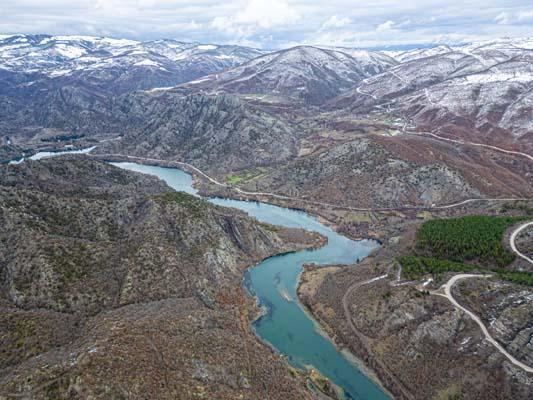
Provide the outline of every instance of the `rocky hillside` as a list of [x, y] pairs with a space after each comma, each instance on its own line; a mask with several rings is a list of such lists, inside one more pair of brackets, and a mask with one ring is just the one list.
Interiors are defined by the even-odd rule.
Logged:
[[184, 160], [211, 171], [228, 172], [241, 169], [271, 165], [287, 161], [295, 156], [298, 133], [287, 122], [261, 110], [234, 96], [228, 95], [211, 96], [199, 94], [183, 96], [173, 92], [139, 94], [131, 97], [131, 101], [125, 102], [123, 107], [129, 107], [125, 114], [138, 116], [139, 120], [124, 121], [124, 125], [129, 128], [124, 130], [123, 140], [104, 143], [98, 147], [97, 152], [104, 153], [112, 153], [117, 152], [157, 158]]
[[[306, 138], [301, 141], [299, 149], [300, 156], [281, 166], [265, 170], [260, 173], [252, 171], [243, 171], [236, 175], [243, 178], [238, 185], [252, 191], [271, 192], [334, 204], [357, 208], [402, 207], [409, 205], [439, 205], [456, 203], [467, 198], [513, 196], [530, 198], [533, 194], [533, 187], [527, 178], [529, 169], [526, 163], [520, 164], [523, 168], [517, 168], [516, 159], [493, 152], [490, 159], [485, 158], [486, 151], [473, 148], [455, 148], [451, 145], [434, 140], [418, 137], [407, 138], [379, 136], [355, 137], [335, 140], [334, 133], [324, 137]], [[301, 155], [303, 149], [310, 141], [313, 147], [310, 154]]]
[[103, 163], [77, 158], [63, 158], [0, 167], [0, 220], [3, 227], [0, 237], [0, 298], [1, 318], [0, 395], [44, 399], [77, 398], [238, 398], [253, 399], [267, 394], [271, 399], [310, 398], [302, 380], [291, 374], [285, 362], [258, 341], [249, 326], [249, 319], [256, 311], [241, 287], [243, 269], [270, 255], [290, 250], [316, 246], [320, 241], [316, 236], [260, 224], [238, 211], [214, 206], [187, 194], [173, 191], [156, 178], [125, 171]]
[[174, 40], [161, 40], [141, 42], [131, 40], [84, 36], [16, 35], [0, 38], [0, 69], [16, 73], [23, 82], [17, 82], [20, 88], [37, 85], [47, 80], [47, 85], [55, 87], [76, 84], [86, 84], [117, 94], [140, 89], [148, 89], [160, 86], [172, 86], [233, 67], [263, 54], [263, 52], [247, 47], [182, 42]]
[[254, 49], [244, 47], [180, 42], [173, 40], [161, 40], [146, 42], [85, 36], [16, 35], [0, 38], [0, 134], [4, 142], [8, 138], [13, 142], [38, 144], [49, 143], [51, 138], [78, 135], [116, 136], [119, 129], [130, 116], [123, 118], [119, 96], [139, 90], [173, 86], [239, 65], [264, 53]]

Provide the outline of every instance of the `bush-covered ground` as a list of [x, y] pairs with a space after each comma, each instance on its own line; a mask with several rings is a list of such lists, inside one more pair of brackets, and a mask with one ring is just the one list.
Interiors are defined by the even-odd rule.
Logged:
[[455, 262], [476, 261], [484, 265], [495, 267], [503, 267], [511, 263], [516, 256], [502, 245], [503, 235], [506, 229], [527, 217], [479, 216], [466, 216], [466, 217], [432, 220], [423, 224], [417, 234], [417, 252], [424, 256], [450, 260]]
[[409, 279], [418, 279], [429, 273], [434, 274], [438, 274], [450, 271], [459, 272], [468, 272], [476, 269], [476, 266], [472, 265], [433, 258], [410, 256], [399, 257], [399, 262], [401, 263], [404, 275]]

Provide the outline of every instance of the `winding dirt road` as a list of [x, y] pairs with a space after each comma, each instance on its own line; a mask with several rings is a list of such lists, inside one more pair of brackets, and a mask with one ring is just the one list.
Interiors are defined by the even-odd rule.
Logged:
[[533, 368], [523, 363], [515, 358], [509, 353], [506, 350], [502, 345], [491, 336], [481, 319], [475, 314], [458, 303], [451, 293], [452, 288], [456, 282], [463, 279], [476, 278], [487, 278], [493, 276], [489, 274], [485, 275], [473, 274], [458, 274], [451, 278], [441, 289], [444, 289], [444, 294], [437, 292], [432, 292], [432, 294], [445, 297], [457, 308], [461, 310], [473, 319], [480, 327], [487, 341], [489, 341], [502, 354], [512, 363], [527, 372], [533, 373]]
[[533, 161], [533, 156], [529, 154], [521, 152], [508, 150], [495, 146], [479, 143], [470, 142], [454, 139], [452, 139], [440, 136], [431, 132], [417, 132], [403, 131], [403, 133], [409, 134], [417, 136], [430, 136], [436, 139], [453, 143], [464, 145], [482, 147], [509, 154], [516, 155], [527, 158], [531, 161]]
[[527, 227], [533, 225], [533, 221], [530, 221], [525, 223], [521, 225], [513, 231], [510, 237], [510, 246], [513, 252], [514, 252], [520, 257], [526, 260], [530, 263], [533, 264], [533, 260], [519, 251], [516, 247], [516, 246], [515, 242], [516, 238], [521, 231]]

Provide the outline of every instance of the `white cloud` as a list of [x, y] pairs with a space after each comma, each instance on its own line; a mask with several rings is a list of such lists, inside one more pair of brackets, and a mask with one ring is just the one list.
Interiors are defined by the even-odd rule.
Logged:
[[218, 16], [213, 19], [211, 25], [215, 28], [231, 34], [236, 34], [240, 36], [247, 36], [251, 35], [259, 30], [264, 30], [285, 25], [289, 25], [294, 23], [301, 18], [298, 12], [289, 5], [288, 2], [281, 0], [250, 0], [242, 11], [239, 11], [232, 15], [228, 16]]
[[518, 20], [522, 22], [527, 21], [533, 21], [533, 8], [532, 10], [522, 11], [521, 10], [518, 14]]
[[498, 24], [508, 24], [509, 22], [509, 15], [505, 12], [501, 12], [501, 13], [497, 15], [494, 19]]
[[389, 20], [377, 26], [376, 30], [380, 32], [385, 31], [391, 30], [395, 25], [395, 24], [393, 21]]
[[370, 46], [430, 43], [435, 37], [457, 35], [467, 40], [480, 40], [506, 36], [530, 36], [533, 17], [532, 0], [433, 0], [429, 8], [427, 0], [376, 0], [372, 3], [349, 0], [115, 0], [0, 0], [0, 33], [90, 34], [142, 40], [166, 38], [213, 43], [235, 43], [273, 49], [281, 47], [288, 43], [341, 44], [345, 46]]
[[350, 24], [352, 22], [350, 18], [346, 17], [339, 18], [337, 15], [333, 15], [327, 20], [323, 23], [320, 29], [321, 31], [324, 30], [335, 28], [341, 28], [345, 26]]

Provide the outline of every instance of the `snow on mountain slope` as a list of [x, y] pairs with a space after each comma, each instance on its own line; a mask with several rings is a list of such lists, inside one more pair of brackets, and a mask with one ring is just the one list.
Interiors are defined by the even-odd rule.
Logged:
[[374, 75], [384, 71], [398, 64], [399, 62], [384, 52], [370, 51], [362, 49], [339, 47], [318, 46], [321, 48], [342, 52], [349, 55], [358, 61], [364, 71], [370, 75]]
[[331, 101], [332, 107], [354, 110], [367, 110], [379, 104], [408, 118], [422, 129], [483, 143], [497, 144], [507, 148], [518, 146], [524, 149], [533, 149], [533, 45], [533, 40], [523, 39], [515, 40], [504, 39], [495, 41], [472, 44], [441, 53], [440, 50], [429, 56], [406, 61], [380, 74], [364, 80], [354, 89]]
[[401, 63], [423, 58], [441, 55], [451, 52], [457, 52], [475, 56], [482, 53], [485, 57], [489, 57], [491, 53], [493, 57], [512, 54], [519, 54], [524, 50], [533, 50], [533, 38], [502, 38], [493, 40], [476, 42], [460, 45], [451, 46], [449, 45], [439, 45], [434, 47], [417, 49], [406, 51], [383, 51], [383, 53], [393, 58]]
[[411, 61], [416, 59], [434, 56], [444, 54], [453, 51], [453, 49], [446, 45], [434, 46], [436, 47], [416, 49], [407, 51], [382, 51], [387, 55], [393, 58], [399, 62], [404, 62]]
[[186, 84], [182, 86], [188, 90], [223, 91], [232, 93], [253, 94], [268, 94], [293, 98], [312, 104], [318, 104], [347, 90], [363, 79], [371, 75], [367, 68], [371, 61], [366, 53], [365, 64], [359, 60], [343, 52], [308, 46], [299, 46], [292, 48], [272, 53], [254, 59], [240, 66], [216, 75], [212, 75], [201, 82]]
[[264, 53], [258, 50], [237, 46], [221, 46], [210, 44], [187, 43], [174, 40], [161, 40], [142, 42], [124, 39], [116, 39], [85, 36], [17, 35], [0, 38], [0, 68], [19, 74], [39, 74], [41, 79], [62, 77], [80, 81], [88, 79], [99, 85], [119, 81], [113, 88], [120, 92], [139, 89], [148, 89], [158, 85], [174, 85], [237, 66]]

